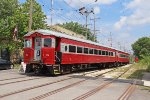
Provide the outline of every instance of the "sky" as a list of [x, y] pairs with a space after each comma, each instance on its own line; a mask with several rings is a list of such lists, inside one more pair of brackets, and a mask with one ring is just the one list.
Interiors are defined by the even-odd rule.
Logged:
[[[94, 28], [94, 23], [92, 19], [93, 19], [95, 14], [96, 19], [97, 17], [96, 22], [97, 38], [98, 42], [101, 44], [109, 46], [111, 45], [111, 36], [112, 38], [112, 47], [119, 49], [128, 51], [132, 49], [130, 44], [132, 44], [140, 38], [145, 36], [150, 37], [150, 31], [149, 33], [150, 27], [150, 11], [149, 13], [150, 8], [149, 3], [150, 5], [150, 0], [53, 0], [52, 5], [53, 3], [53, 23], [51, 24], [63, 23], [73, 21], [73, 22], [77, 22], [85, 26], [86, 21], [85, 17], [86, 16], [79, 13], [79, 9], [83, 7], [85, 7], [85, 9], [89, 11], [94, 10], [94, 14], [89, 14], [88, 19], [88, 27], [92, 32]], [[51, 23], [50, 19], [51, 17], [51, 0], [36, 0], [42, 7], [43, 12], [46, 14], [47, 18], [46, 22], [47, 22], [49, 26]], [[21, 4], [27, 0], [20, 0]]]

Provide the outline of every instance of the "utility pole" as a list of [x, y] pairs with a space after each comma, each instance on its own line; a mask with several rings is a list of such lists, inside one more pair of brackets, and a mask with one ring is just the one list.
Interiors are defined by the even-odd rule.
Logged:
[[101, 18], [96, 18], [95, 13], [94, 15], [94, 19], [89, 19], [94, 21], [94, 31], [93, 29], [94, 33], [94, 37], [95, 35], [94, 41], [96, 41], [96, 31], [100, 31], [98, 30], [96, 30], [96, 20]]
[[88, 35], [87, 37], [88, 33], [87, 35], [88, 27], [88, 17], [90, 13], [93, 13], [92, 9], [91, 11], [86, 10], [84, 13], [85, 13], [86, 19], [86, 37], [88, 40]]
[[51, 0], [51, 25], [52, 27], [53, 15], [53, 0]]
[[118, 47], [121, 51], [121, 45], [119, 41], [118, 43]]
[[87, 23], [88, 25], [87, 20], [89, 14], [87, 12], [86, 14], [86, 39], [88, 39], [87, 32], [87, 28], [88, 26]]
[[124, 52], [126, 52], [126, 45], [124, 40]]
[[110, 31], [110, 40], [109, 38], [110, 43], [110, 47], [112, 47], [112, 33]]
[[80, 14], [85, 15], [86, 19], [86, 40], [88, 38], [87, 34], [88, 24], [88, 17], [92, 12], [94, 14], [93, 10], [90, 10], [90, 11], [86, 9], [84, 8], [86, 7], [83, 7], [79, 9], [79, 13], [82, 13]]
[[32, 14], [33, 6], [33, 2], [34, 1], [30, 0], [30, 4], [29, 17], [29, 24], [28, 31], [29, 33], [32, 29]]

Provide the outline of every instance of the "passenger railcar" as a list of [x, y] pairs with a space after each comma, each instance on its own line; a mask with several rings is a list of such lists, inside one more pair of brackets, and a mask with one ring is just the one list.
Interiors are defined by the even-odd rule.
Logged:
[[101, 67], [112, 66], [118, 66], [120, 65], [129, 63], [129, 54], [119, 50], [105, 46], [99, 44], [91, 41], [78, 38], [61, 33], [48, 30], [38, 30], [28, 33], [24, 36], [24, 62], [27, 64], [26, 69], [26, 73], [33, 72], [44, 72], [42, 73], [48, 72], [52, 74], [59, 74], [68, 73], [68, 72], [87, 68], [95, 66]]

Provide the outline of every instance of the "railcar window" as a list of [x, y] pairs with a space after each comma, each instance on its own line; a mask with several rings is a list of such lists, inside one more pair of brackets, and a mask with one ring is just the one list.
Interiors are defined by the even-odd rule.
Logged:
[[105, 51], [102, 51], [102, 55], [105, 55]]
[[120, 55], [119, 53], [119, 57], [122, 57], [121, 53]]
[[94, 54], [97, 55], [98, 54], [98, 50], [94, 49]]
[[99, 51], [99, 55], [101, 55], [102, 54], [100, 49]]
[[108, 55], [108, 51], [106, 51], [106, 55]]
[[88, 48], [84, 48], [84, 53], [87, 54], [88, 54]]
[[113, 56], [113, 52], [111, 52], [111, 56]]
[[24, 46], [25, 48], [30, 47], [32, 46], [31, 41], [28, 39], [24, 41]]
[[41, 46], [41, 38], [35, 38], [35, 46]]
[[109, 56], [111, 56], [111, 52], [107, 52], [109, 53]]
[[77, 53], [82, 53], [82, 47], [77, 47]]
[[93, 49], [89, 49], [89, 54], [93, 54]]
[[44, 47], [51, 47], [52, 43], [52, 39], [49, 38], [45, 38], [44, 41]]
[[65, 52], [69, 51], [68, 50], [68, 46], [65, 46]]
[[126, 58], [126, 55], [122, 54], [118, 55], [123, 58]]
[[69, 45], [69, 52], [71, 52], [75, 53], [76, 51], [76, 46]]

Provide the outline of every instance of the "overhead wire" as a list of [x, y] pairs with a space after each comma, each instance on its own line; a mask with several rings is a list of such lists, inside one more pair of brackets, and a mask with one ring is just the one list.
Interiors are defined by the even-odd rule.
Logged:
[[[67, 18], [69, 17], [64, 16], [64, 14], [60, 13], [56, 13], [55, 11], [54, 15], [66, 21], [67, 22], [68, 21], [72, 21], [72, 18]], [[75, 10], [77, 14], [79, 14], [76, 9], [72, 7], [64, 1], [66, 5], [67, 4], [74, 12]], [[103, 34], [98, 34], [100, 35], [104, 37], [104, 38], [108, 38], [108, 36], [106, 36]], [[49, 10], [50, 10], [46, 4], [43, 4], [43, 6], [47, 7]], [[75, 18], [78, 20], [79, 20], [79, 18]], [[90, 20], [90, 25], [92, 23]], [[114, 42], [118, 43], [119, 42], [113, 41]], [[79, 1], [83, 2], [81, 0]], [[90, 5], [89, 3], [88, 5]], [[43, 2], [42, 1], [42, 3], [43, 3]], [[61, 6], [61, 5], [60, 4], [60, 6]], [[80, 18], [80, 20], [81, 20], [81, 19]], [[92, 28], [92, 27], [91, 26], [91, 28]], [[100, 32], [99, 31], [99, 33], [100, 33]]]
[[[73, 12], [74, 10], [76, 13], [75, 17], [79, 20], [81, 21], [82, 20], [78, 17], [77, 17], [79, 14], [78, 9], [76, 9], [71, 6], [64, 0], [63, 0], [65, 4], [71, 8]], [[71, 0], [70, 5], [72, 2], [72, 0]], [[78, 14], [78, 15], [77, 16], [77, 14]]]
[[[65, 16], [61, 13], [58, 14], [57, 11], [62, 10], [64, 10], [62, 8], [60, 9], [54, 9], [55, 12], [53, 12], [53, 16], [57, 16], [57, 17], [61, 18], [67, 22], [68, 20], [71, 21], [71, 19], [66, 17], [67, 16], [63, 17]], [[45, 7], [50, 11], [51, 10], [48, 6], [48, 5], [44, 3], [42, 2], [44, 1], [40, 1], [44, 4], [41, 5]], [[61, 16], [60, 17], [60, 15], [61, 15]]]

